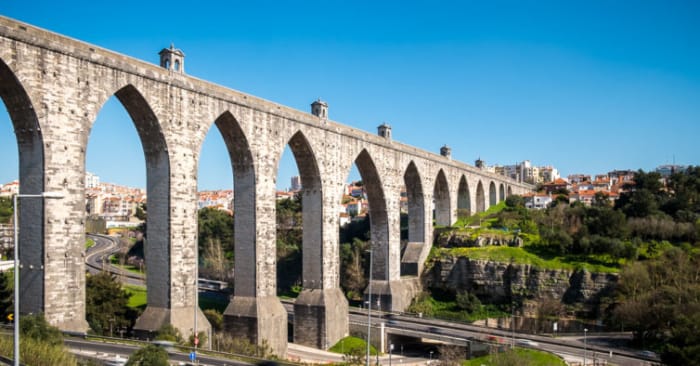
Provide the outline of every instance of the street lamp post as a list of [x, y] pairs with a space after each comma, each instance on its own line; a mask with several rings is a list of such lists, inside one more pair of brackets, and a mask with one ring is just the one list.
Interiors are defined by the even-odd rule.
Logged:
[[367, 311], [368, 315], [367, 336], [366, 362], [366, 366], [370, 366], [370, 344], [371, 336], [370, 338], [371, 326], [371, 312], [372, 278], [373, 256], [373, 252], [372, 248], [369, 249], [370, 257], [369, 275], [368, 292], [368, 306]]
[[14, 246], [14, 319], [14, 366], [20, 366], [20, 336], [19, 332], [20, 314], [20, 271], [19, 248], [19, 244], [18, 209], [18, 200], [21, 198], [52, 198], [59, 199], [64, 197], [62, 193], [58, 192], [45, 192], [38, 194], [15, 194], [13, 197], [13, 212]]
[[587, 333], [588, 329], [586, 328], [584, 328], [584, 350], [583, 365], [585, 366], [587, 362], [586, 355], [587, 357]]
[[389, 366], [393, 365], [392, 364], [391, 360], [392, 352], [394, 348], [394, 347], [393, 343], [389, 345]]

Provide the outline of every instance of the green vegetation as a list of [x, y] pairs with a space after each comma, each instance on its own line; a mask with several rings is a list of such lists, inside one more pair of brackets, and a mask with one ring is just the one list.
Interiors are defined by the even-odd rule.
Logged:
[[146, 290], [145, 286], [129, 285], [125, 284], [123, 287], [125, 291], [129, 294], [129, 299], [127, 305], [129, 308], [136, 309], [144, 309], [147, 303]]
[[[61, 332], [56, 328], [49, 325], [41, 313], [38, 315], [26, 315], [21, 318], [20, 325], [21, 338], [20, 347], [20, 352], [22, 364], [29, 365], [46, 365], [69, 366], [77, 365], [77, 361], [68, 351], [64, 346]], [[10, 336], [0, 336], [0, 354], [11, 359], [13, 354], [13, 338]]]
[[518, 348], [504, 352], [471, 359], [462, 362], [462, 366], [548, 366], [563, 366], [567, 364], [558, 357], [550, 353], [528, 349]]
[[[349, 336], [342, 339], [332, 346], [328, 351], [341, 354], [347, 354], [359, 349], [362, 354], [366, 354], [367, 342], [363, 339], [351, 336]], [[376, 355], [377, 353], [375, 347], [370, 345], [370, 355]]]
[[14, 311], [14, 270], [3, 272], [0, 273], [0, 318], [3, 322], [8, 317], [6, 316]]
[[586, 256], [564, 255], [537, 255], [538, 251], [536, 246], [527, 246], [520, 248], [516, 247], [494, 246], [486, 246], [488, 247], [465, 248], [435, 248], [434, 257], [437, 259], [445, 257], [466, 257], [477, 260], [487, 260], [518, 264], [526, 264], [535, 266], [545, 269], [563, 269], [567, 270], [584, 269], [593, 272], [597, 272], [616, 273], [620, 271], [620, 267], [625, 261], [621, 259], [615, 259], [603, 254]]
[[490, 304], [484, 305], [475, 297], [471, 297], [466, 301], [463, 299], [465, 295], [464, 293], [455, 294], [448, 291], [441, 291], [437, 289], [431, 289], [431, 291], [420, 294], [412, 303], [406, 311], [416, 313], [421, 313], [427, 317], [433, 317], [442, 319], [466, 322], [471, 322], [482, 319], [510, 316], [508, 312], [496, 305]]
[[0, 197], [0, 224], [5, 224], [9, 223], [13, 215], [13, 202], [12, 198], [8, 197]]
[[224, 281], [228, 279], [232, 265], [234, 253], [234, 218], [226, 212], [215, 208], [204, 208], [198, 211], [198, 230], [200, 262], [199, 270], [200, 276], [213, 279]]
[[111, 264], [124, 270], [126, 270], [132, 273], [139, 274], [143, 274], [145, 275], [144, 271], [141, 270], [141, 268], [130, 264], [122, 264], [121, 261], [120, 256], [116, 255], [111, 255], [109, 258]]
[[94, 246], [95, 245], [95, 241], [93, 239], [89, 238], [87, 238], [86, 241], [85, 248], [88, 249]]
[[667, 364], [700, 365], [700, 314], [700, 277], [697, 272], [700, 267], [700, 252], [691, 248], [673, 248], [664, 252], [662, 256], [654, 260], [632, 263], [623, 270], [619, 283], [617, 301], [611, 320], [616, 326], [633, 331], [634, 339], [638, 346], [659, 351], [663, 362]]
[[124, 290], [111, 274], [102, 272], [102, 273], [87, 276], [86, 281], [86, 317], [91, 329], [97, 334], [102, 335], [113, 335], [113, 330], [120, 328], [130, 328], [137, 315], [134, 309], [128, 307], [130, 295], [128, 291]]
[[148, 345], [143, 347], [132, 354], [129, 358], [126, 364], [128, 366], [169, 366], [169, 359], [167, 351], [161, 347], [154, 345]]
[[493, 224], [496, 220], [494, 215], [502, 211], [506, 206], [506, 202], [504, 201], [490, 207], [486, 211], [475, 214], [471, 216], [463, 216], [459, 217], [457, 221], [453, 226], [454, 227], [479, 226], [489, 226]]

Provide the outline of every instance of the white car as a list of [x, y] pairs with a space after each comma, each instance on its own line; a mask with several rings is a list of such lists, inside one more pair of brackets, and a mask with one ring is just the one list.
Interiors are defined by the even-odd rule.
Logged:
[[516, 343], [521, 346], [532, 347], [538, 347], [539, 345], [539, 343], [528, 339], [518, 339], [517, 338]]

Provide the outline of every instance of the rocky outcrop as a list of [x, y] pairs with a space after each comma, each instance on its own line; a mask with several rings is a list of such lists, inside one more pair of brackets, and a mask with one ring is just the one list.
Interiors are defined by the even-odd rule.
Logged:
[[530, 265], [516, 264], [470, 259], [466, 257], [446, 257], [435, 260], [431, 269], [425, 273], [424, 279], [426, 287], [455, 291], [468, 291], [474, 293], [483, 301], [494, 303], [502, 303], [509, 302], [513, 299], [528, 302], [529, 300], [556, 299], [567, 305], [583, 305], [581, 310], [588, 311], [592, 310], [600, 303], [601, 297], [610, 293], [618, 278], [618, 274], [602, 273], [594, 273], [584, 270], [549, 270]]
[[448, 230], [446, 231], [436, 232], [435, 239], [435, 244], [439, 247], [473, 247], [496, 246], [504, 246], [521, 247], [523, 244], [523, 239], [515, 235], [507, 234], [482, 233], [478, 234], [473, 232], [453, 230]]

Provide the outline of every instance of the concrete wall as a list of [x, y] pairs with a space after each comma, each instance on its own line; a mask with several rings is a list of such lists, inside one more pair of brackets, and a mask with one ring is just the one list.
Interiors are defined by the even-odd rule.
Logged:
[[[197, 224], [196, 190], [199, 155], [204, 138], [211, 128], [217, 128], [225, 139], [234, 173], [235, 247], [236, 284], [234, 298], [226, 313], [228, 325], [249, 325], [254, 342], [266, 340], [280, 357], [286, 352], [286, 315], [276, 297], [275, 226], [275, 195], [278, 164], [285, 146], [290, 145], [299, 166], [304, 187], [303, 288], [310, 293], [300, 299], [300, 304], [321, 307], [309, 313], [322, 324], [310, 331], [326, 333], [325, 339], [314, 341], [321, 348], [347, 333], [346, 302], [337, 295], [339, 286], [338, 211], [344, 185], [353, 163], [357, 165], [366, 186], [370, 204], [372, 244], [374, 249], [373, 277], [387, 293], [393, 310], [403, 310], [410, 300], [414, 283], [401, 283], [399, 192], [408, 179], [412, 188], [409, 223], [412, 242], [424, 244], [417, 264], [420, 268], [429, 251], [432, 234], [432, 201], [439, 200], [439, 223], [449, 225], [456, 219], [459, 180], [463, 177], [468, 184], [470, 212], [488, 208], [490, 185], [504, 185], [511, 193], [523, 193], [533, 188], [453, 160], [290, 108], [33, 27], [0, 16], [0, 94], [13, 121], [20, 150], [20, 176], [23, 194], [57, 190], [67, 195], [62, 201], [27, 201], [23, 206], [21, 227], [22, 261], [29, 265], [22, 270], [23, 311], [44, 312], [51, 323], [67, 330], [85, 331], [84, 202], [85, 155], [90, 129], [104, 103], [114, 94], [130, 114], [142, 144], [147, 167], [148, 223], [146, 258], [148, 265], [148, 306], [136, 327], [147, 333], [170, 321], [187, 335], [191, 330], [195, 300]], [[199, 330], [209, 330], [206, 320], [199, 320]], [[482, 196], [476, 196], [479, 182], [483, 182]], [[341, 311], [327, 311], [330, 305]]]

